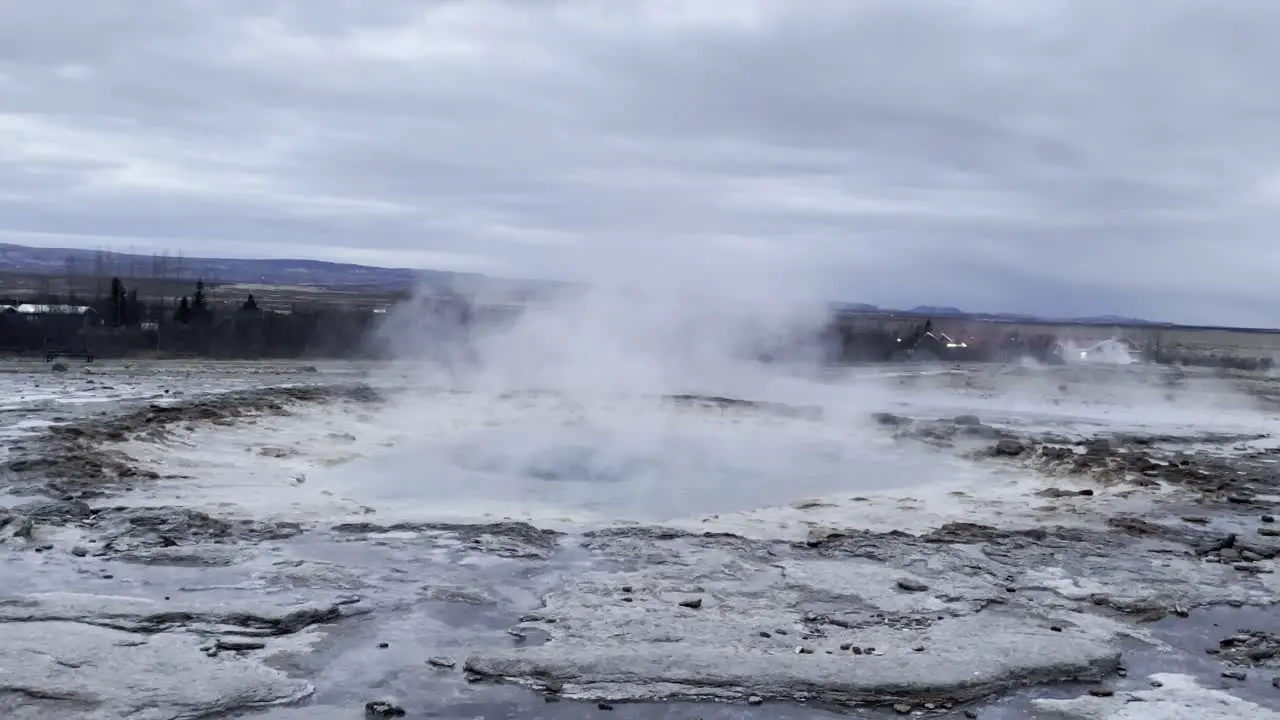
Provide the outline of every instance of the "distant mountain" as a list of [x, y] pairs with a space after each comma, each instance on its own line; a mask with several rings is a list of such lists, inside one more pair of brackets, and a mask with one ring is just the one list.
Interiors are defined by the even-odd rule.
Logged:
[[181, 258], [121, 253], [101, 253], [91, 250], [63, 248], [39, 248], [0, 243], [0, 271], [45, 275], [95, 275], [101, 269], [105, 275], [146, 277], [201, 278], [213, 283], [237, 283], [336, 287], [375, 286], [389, 290], [407, 290], [422, 282], [434, 285], [449, 286], [464, 274], [396, 268], [380, 268], [350, 264], [298, 259], [231, 259], [188, 257]]
[[1073, 318], [1072, 321], [1084, 324], [1107, 324], [1120, 325], [1143, 324], [1152, 324], [1151, 322], [1143, 319], [1112, 315], [1102, 315], [1079, 318]]
[[945, 306], [935, 306], [921, 305], [913, 308], [907, 312], [914, 314], [938, 316], [962, 316], [968, 314], [957, 308]]
[[[408, 291], [422, 284], [442, 290], [451, 289], [487, 296], [497, 302], [513, 302], [547, 295], [563, 288], [566, 284], [553, 281], [496, 278], [473, 273], [379, 267], [301, 259], [233, 259], [142, 255], [67, 248], [42, 248], [0, 243], [0, 271], [49, 276], [96, 275], [100, 268], [105, 276], [134, 277], [165, 277], [175, 279], [203, 279], [210, 283], [306, 286], [336, 289], [373, 288], [386, 291]], [[1154, 324], [1141, 319], [1110, 315], [1075, 318], [1047, 318], [1015, 313], [968, 313], [956, 307], [923, 305], [904, 311], [864, 303], [836, 302], [830, 308], [839, 312], [904, 314], [935, 317], [968, 318], [1012, 322], [1048, 321], [1106, 325], [1133, 325]]]
[[896, 314], [935, 318], [956, 318], [1004, 322], [1044, 322], [1078, 324], [1115, 325], [1149, 325], [1162, 324], [1143, 319], [1113, 315], [1106, 315], [1083, 317], [1065, 317], [1043, 316], [1021, 313], [990, 313], [968, 312], [956, 307], [924, 305], [914, 307], [908, 310], [900, 310], [862, 303], [839, 302], [830, 304], [833, 309], [840, 312]]

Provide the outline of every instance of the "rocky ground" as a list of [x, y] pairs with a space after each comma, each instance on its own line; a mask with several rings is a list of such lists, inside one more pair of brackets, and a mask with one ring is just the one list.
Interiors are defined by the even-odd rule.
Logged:
[[[671, 521], [570, 528], [499, 518], [483, 522], [383, 521], [376, 509], [326, 521], [247, 513], [230, 498], [225, 508], [140, 504], [135, 487], [198, 481], [136, 455], [140, 442], [180, 453], [179, 439], [245, 423], [282, 424], [309, 406], [374, 413], [397, 397], [395, 387], [303, 373], [243, 387], [175, 397], [160, 387], [98, 415], [69, 416], [9, 441], [0, 524], [0, 712], [5, 718], [168, 719], [206, 717], [584, 717], [602, 713], [639, 718], [894, 716], [993, 718], [1280, 718], [1280, 581], [1275, 573], [1280, 555], [1280, 446], [1271, 444], [1267, 378], [1247, 378], [1247, 422], [1151, 429], [1135, 423], [1047, 423], [1018, 411], [943, 413], [896, 407], [865, 412], [865, 429], [884, 442], [978, 469], [985, 482], [799, 500], [789, 507]], [[743, 416], [781, 412], [820, 423], [824, 409], [684, 395], [668, 401]], [[984, 395], [1016, 381], [968, 369], [931, 382]], [[1064, 377], [1038, 383], [1052, 400], [1133, 379]], [[1159, 392], [1190, 393], [1183, 379], [1162, 377]]]

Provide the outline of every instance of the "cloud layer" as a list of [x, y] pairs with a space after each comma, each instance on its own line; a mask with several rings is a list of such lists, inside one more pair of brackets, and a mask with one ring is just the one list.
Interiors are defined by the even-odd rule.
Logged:
[[611, 0], [138, 0], [126, 3], [0, 1], [0, 242], [181, 251], [189, 255], [291, 256], [571, 279], [611, 276], [636, 279], [696, 267], [695, 277], [758, 277], [761, 267], [846, 300], [1069, 314], [1115, 312], [1182, 321], [1273, 325], [1280, 294], [1280, 252], [1270, 241], [1280, 215], [1280, 89], [1268, 75], [1280, 62], [1280, 5], [1272, 0], [1043, 0]]

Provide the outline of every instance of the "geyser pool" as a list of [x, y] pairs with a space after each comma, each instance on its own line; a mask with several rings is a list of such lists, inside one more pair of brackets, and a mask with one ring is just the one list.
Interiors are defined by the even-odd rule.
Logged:
[[888, 438], [867, 433], [864, 427], [827, 421], [818, 413], [786, 413], [776, 409], [701, 402], [675, 403], [654, 398], [601, 400], [587, 404], [555, 396], [533, 397], [439, 395], [400, 422], [411, 423], [401, 443], [381, 453], [323, 472], [309, 481], [374, 508], [393, 506], [397, 514], [450, 515], [556, 514], [565, 518], [591, 517], [648, 522], [787, 504], [806, 497], [879, 490], [936, 480], [952, 460], [942, 454], [895, 448]]

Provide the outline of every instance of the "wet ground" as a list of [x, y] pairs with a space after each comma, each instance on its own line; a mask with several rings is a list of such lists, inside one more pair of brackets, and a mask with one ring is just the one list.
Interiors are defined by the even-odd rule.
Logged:
[[16, 718], [364, 717], [515, 718], [780, 718], [928, 716], [998, 718], [1280, 718], [1279, 485], [1271, 379], [1259, 376], [1220, 377], [1155, 368], [868, 368], [760, 384], [755, 395], [470, 393], [426, 389], [401, 372], [354, 365], [136, 363], [75, 366], [56, 374], [43, 364], [13, 365], [1, 374], [7, 493], [0, 503], [0, 716]]

